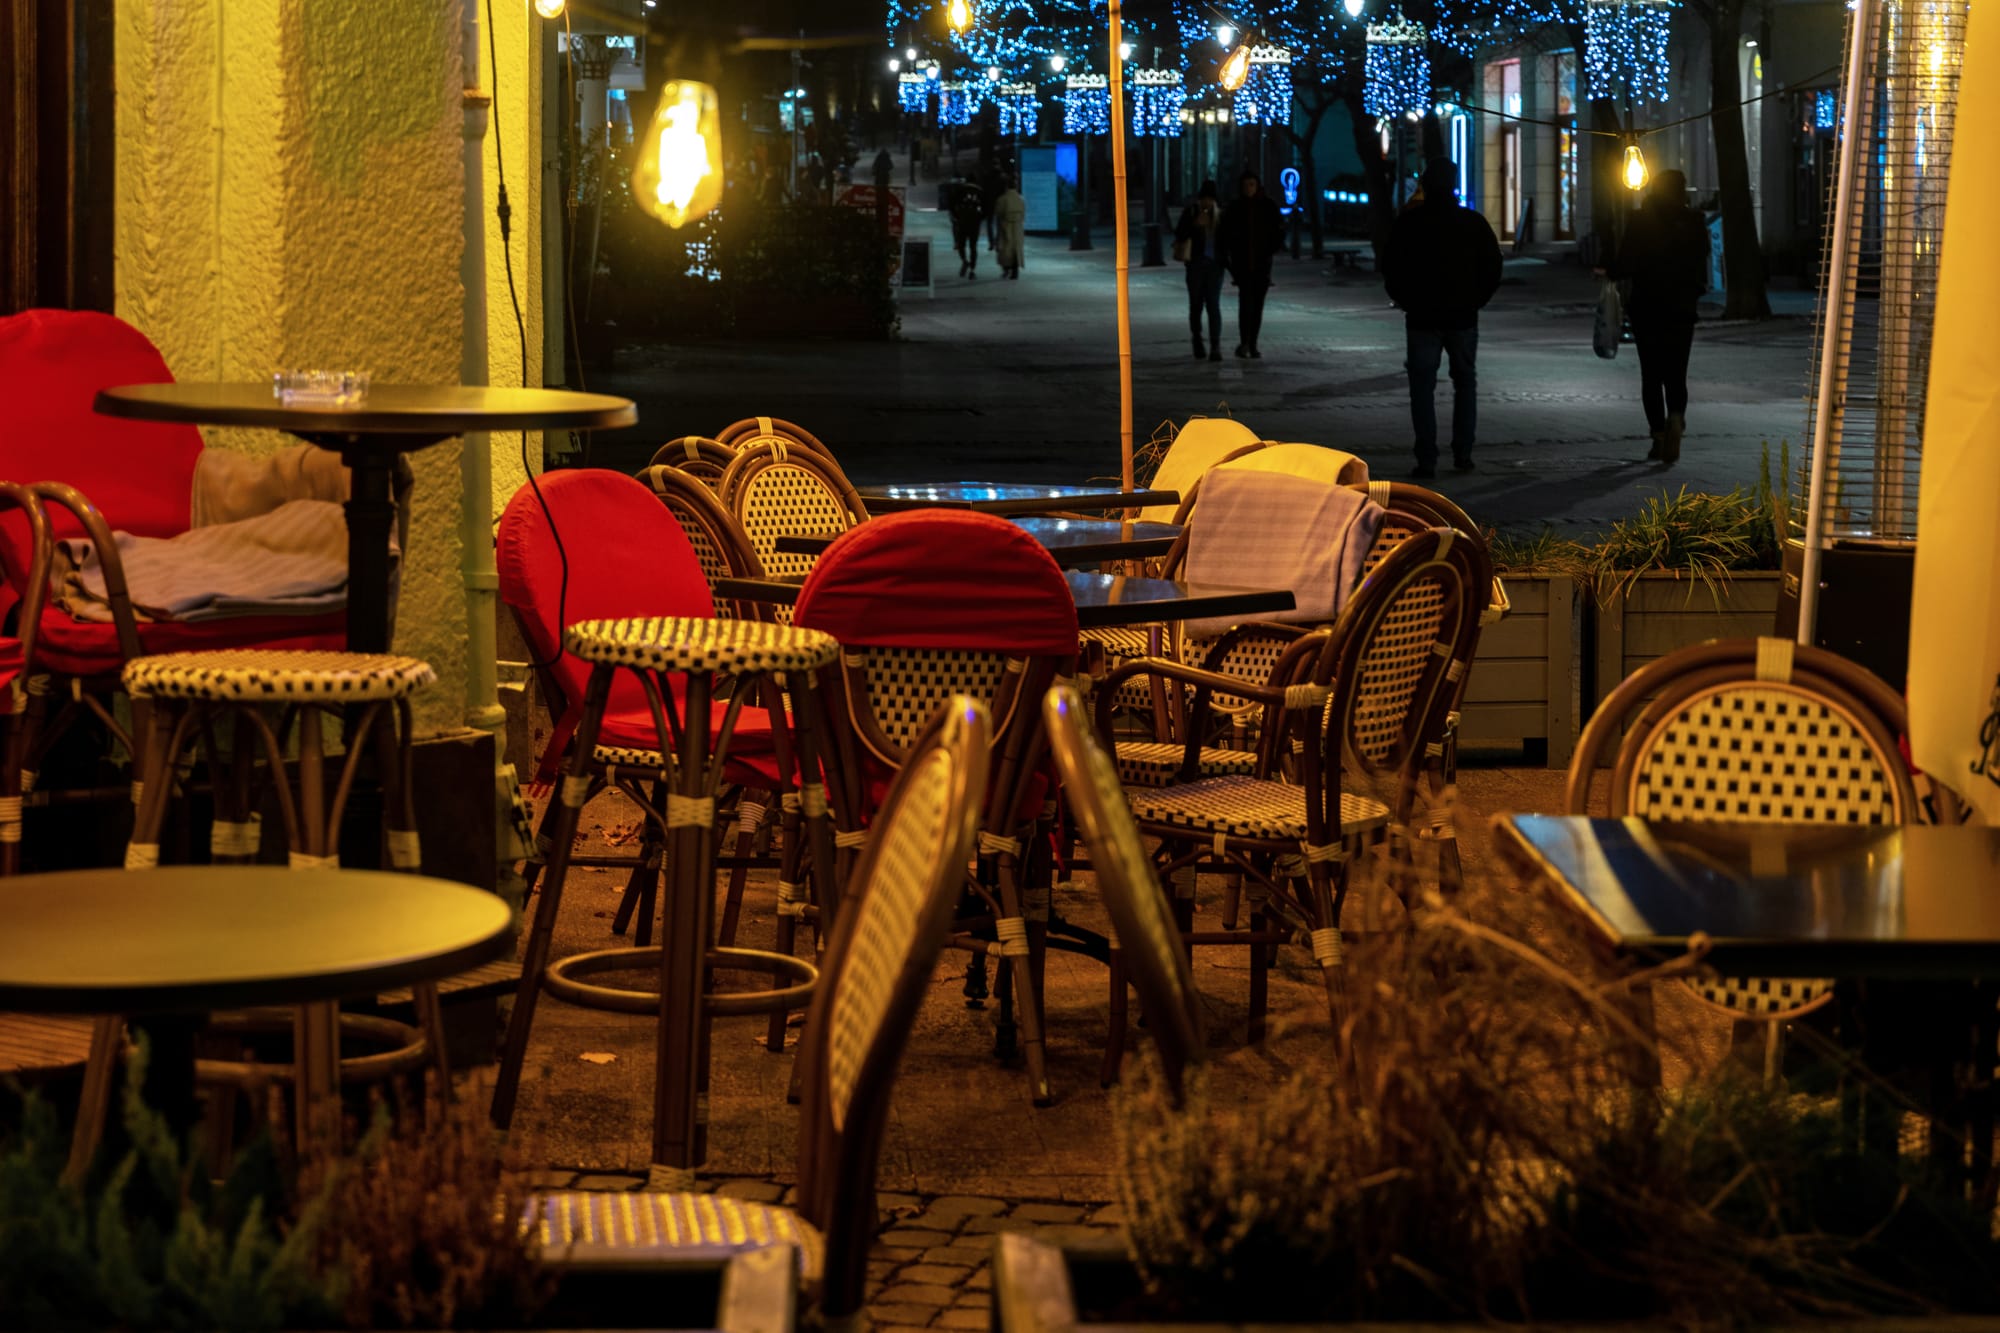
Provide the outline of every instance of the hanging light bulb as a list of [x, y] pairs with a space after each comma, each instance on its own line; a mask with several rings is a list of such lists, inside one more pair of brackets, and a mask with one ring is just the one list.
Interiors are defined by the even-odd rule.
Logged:
[[1051, 55], [1048, 62], [1050, 70], [1055, 73], [1061, 73], [1067, 64], [1066, 57], [1060, 52]]
[[1351, 19], [1357, 19], [1361, 17], [1366, 7], [1366, 0], [1344, 0], [1344, 10]]
[[718, 98], [714, 87], [693, 81], [677, 80], [666, 83], [632, 177], [632, 199], [641, 209], [676, 229], [707, 214], [722, 200], [723, 176]]
[[1224, 90], [1233, 93], [1242, 88], [1248, 77], [1250, 52], [1247, 42], [1236, 47], [1224, 61], [1219, 71], [1218, 80]]
[[1623, 182], [1627, 189], [1635, 192], [1644, 189], [1649, 178], [1648, 167], [1639, 146], [1635, 143], [1626, 145], [1622, 172]]
[[534, 0], [534, 8], [536, 13], [545, 20], [553, 20], [561, 16], [566, 6], [566, 0]]
[[967, 0], [950, 0], [947, 10], [947, 20], [953, 30], [959, 33], [965, 32], [972, 22], [971, 10]]
[[1134, 45], [1130, 42], [1120, 42], [1119, 51], [1121, 59], [1129, 60], [1134, 52]]

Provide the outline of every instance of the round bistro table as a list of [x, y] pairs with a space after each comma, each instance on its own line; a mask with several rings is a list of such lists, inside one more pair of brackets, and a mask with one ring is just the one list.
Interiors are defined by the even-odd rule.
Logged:
[[348, 406], [283, 402], [266, 382], [132, 384], [99, 391], [93, 409], [108, 416], [186, 424], [272, 428], [340, 455], [351, 474], [350, 498], [345, 507], [349, 544], [348, 646], [351, 651], [380, 653], [389, 651], [389, 534], [394, 518], [393, 476], [396, 457], [472, 432], [609, 429], [636, 424], [638, 414], [632, 401], [610, 396], [538, 388], [372, 385], [361, 402]]
[[119, 1020], [127, 1014], [144, 1018], [153, 1043], [152, 1100], [178, 1129], [192, 1118], [195, 1034], [200, 1016], [214, 1010], [261, 1005], [302, 1005], [295, 1052], [301, 1129], [323, 1134], [326, 1108], [338, 1094], [338, 1001], [457, 974], [498, 958], [512, 947], [512, 915], [495, 895], [463, 885], [401, 873], [253, 866], [178, 866], [135, 872], [101, 869], [12, 877], [3, 886], [8, 919], [0, 934], [0, 1009], [101, 1016], [79, 1114], [101, 1121], [107, 1108]]

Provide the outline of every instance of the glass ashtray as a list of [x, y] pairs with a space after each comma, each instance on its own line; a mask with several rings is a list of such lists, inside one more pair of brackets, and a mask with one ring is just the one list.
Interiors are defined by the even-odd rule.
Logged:
[[293, 370], [273, 372], [273, 395], [286, 405], [323, 406], [356, 406], [365, 400], [371, 377], [370, 371]]

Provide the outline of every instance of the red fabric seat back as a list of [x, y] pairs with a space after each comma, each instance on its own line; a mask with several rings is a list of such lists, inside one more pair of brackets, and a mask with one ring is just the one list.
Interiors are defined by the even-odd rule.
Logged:
[[[118, 318], [98, 312], [34, 309], [0, 319], [0, 478], [25, 483], [59, 480], [75, 487], [101, 510], [112, 528], [144, 536], [172, 536], [188, 530], [193, 470], [204, 443], [197, 427], [135, 421], [99, 415], [91, 407], [99, 389], [128, 384], [174, 381], [159, 351], [142, 332]], [[26, 520], [16, 512], [0, 518], [0, 556], [9, 584], [17, 587], [28, 566], [29, 534]], [[64, 509], [51, 506], [47, 514], [54, 537], [76, 536], [80, 528]]]
[[1078, 631], [1074, 601], [1060, 568], [1043, 547], [1019, 527], [996, 516], [967, 511], [919, 510], [871, 519], [842, 534], [821, 555], [794, 605], [793, 624], [827, 632], [848, 646], [985, 651], [1017, 656], [1069, 656], [1077, 651]]
[[[653, 617], [713, 618], [713, 601], [697, 555], [678, 523], [645, 485], [620, 473], [593, 468], [552, 472], [539, 479], [540, 501], [531, 486], [522, 486], [509, 501], [498, 528], [496, 557], [502, 598], [518, 614], [535, 660], [548, 660], [560, 640], [559, 613], [567, 625], [590, 619]], [[550, 668], [571, 706], [580, 703], [590, 667], [565, 652]], [[629, 690], [632, 703], [642, 707], [638, 682], [622, 672], [613, 695], [614, 710]], [[569, 564], [565, 593], [562, 554]]]

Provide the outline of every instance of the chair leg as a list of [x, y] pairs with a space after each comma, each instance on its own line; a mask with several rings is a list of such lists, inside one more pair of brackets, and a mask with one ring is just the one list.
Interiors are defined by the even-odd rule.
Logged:
[[[1053, 1102], [1053, 1091], [1048, 1077], [1039, 1001], [1033, 973], [1032, 939], [1023, 941], [1027, 951], [1002, 956], [1011, 981], [1021, 1046], [1030, 1083], [1031, 1096], [1035, 1106], [1047, 1106]], [[1001, 893], [1005, 915], [1019, 920], [1022, 915], [1020, 891], [1013, 882], [1011, 872], [1003, 871]], [[1026, 922], [1022, 922], [1024, 935], [1033, 935]]]
[[63, 1178], [67, 1183], [76, 1184], [83, 1180], [102, 1141], [108, 1122], [116, 1069], [122, 1063], [125, 1027], [124, 1018], [117, 1016], [101, 1016], [94, 1021], [91, 1044], [68, 1161]]
[[[1271, 950], [1261, 942], [1250, 946], [1250, 972], [1248, 1026], [1247, 1038], [1252, 1045], [1261, 1044], [1266, 1036], [1268, 1005], [1268, 985]], [[1261, 936], [1270, 924], [1270, 918], [1261, 906], [1253, 906], [1249, 921], [1249, 929], [1253, 936]]]
[[530, 1029], [544, 971], [547, 966], [564, 883], [582, 805], [589, 788], [588, 768], [609, 691], [613, 668], [600, 665], [594, 668], [586, 690], [585, 708], [574, 737], [570, 773], [559, 781], [553, 806], [554, 822], [546, 866], [546, 876], [524, 954], [521, 978], [507, 1028], [490, 1112], [493, 1123], [503, 1129], [509, 1127], [515, 1108]]
[[297, 1145], [301, 1158], [337, 1152], [340, 1144], [339, 1021], [337, 1006], [329, 1002], [300, 1005], [294, 1013], [294, 1089]]
[[1225, 878], [1224, 897], [1221, 918], [1222, 929], [1235, 930], [1239, 916], [1243, 891], [1243, 875], [1239, 872], [1232, 872]]
[[1118, 1082], [1127, 1035], [1129, 992], [1121, 950], [1115, 943], [1110, 950], [1108, 962], [1109, 990], [1109, 1012], [1107, 1040], [1100, 1075], [1100, 1085], [1108, 1087]]
[[749, 859], [753, 856], [757, 832], [766, 810], [764, 802], [751, 800], [747, 791], [739, 798], [737, 835], [734, 852], [738, 864], [731, 869], [717, 936], [720, 946], [730, 947], [735, 944], [740, 921], [742, 898], [747, 881]]

